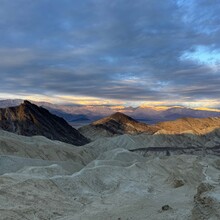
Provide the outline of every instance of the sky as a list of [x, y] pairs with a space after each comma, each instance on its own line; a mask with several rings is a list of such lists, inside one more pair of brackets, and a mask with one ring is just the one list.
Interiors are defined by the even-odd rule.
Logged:
[[0, 0], [0, 98], [24, 98], [61, 103], [127, 105], [136, 106], [143, 103], [151, 105], [182, 105], [190, 107], [201, 107], [220, 108], [220, 14], [220, 0], [36, 0]]

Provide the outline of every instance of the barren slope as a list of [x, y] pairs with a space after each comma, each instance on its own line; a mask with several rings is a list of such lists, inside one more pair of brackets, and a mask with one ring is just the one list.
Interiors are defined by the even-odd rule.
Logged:
[[41, 107], [39, 107], [27, 101], [23, 101], [25, 102], [20, 105], [15, 107], [11, 107], [3, 109], [0, 109], [0, 127], [4, 130], [8, 131], [22, 135], [29, 136], [37, 135], [41, 135], [53, 140], [58, 140], [76, 145], [82, 145], [88, 143], [88, 140], [78, 131], [72, 127], [63, 119], [50, 113], [49, 111]]
[[159, 123], [158, 122], [157, 127], [159, 127], [159, 133], [176, 134], [186, 133], [201, 134], [206, 134], [218, 128], [220, 128], [220, 117], [214, 117], [210, 118], [204, 118], [200, 119], [196, 118], [186, 118], [178, 119], [174, 121], [171, 121]]
[[108, 117], [96, 121], [89, 125], [81, 127], [79, 130], [81, 133], [93, 140], [100, 136], [105, 137], [110, 137], [115, 135], [130, 134], [138, 134], [143, 132], [151, 134], [152, 134], [157, 130], [152, 126], [148, 126], [147, 124], [139, 122], [128, 116], [122, 113], [118, 112], [113, 114]]
[[115, 113], [115, 114], [97, 121], [96, 121], [89, 125], [81, 127], [79, 130], [81, 133], [93, 140], [102, 137], [108, 137], [125, 134], [138, 134], [142, 133], [151, 134], [184, 134], [182, 133], [189, 134], [195, 134], [202, 135], [207, 134], [215, 130], [220, 128], [220, 117], [204, 118], [185, 118], [179, 119], [172, 121], [163, 122], [153, 125], [148, 125], [144, 123], [141, 123], [133, 119], [132, 118], [121, 113]]
[[78, 219], [92, 220], [113, 219], [132, 219], [134, 220], [145, 219], [153, 220], [158, 219], [176, 219], [180, 220], [203, 219], [218, 219], [219, 215], [219, 198], [220, 188], [218, 179], [220, 174], [219, 159], [214, 157], [204, 158], [193, 156], [174, 156], [159, 158], [145, 158], [140, 155], [119, 148], [113, 150], [107, 151], [79, 171], [70, 174], [59, 165], [39, 166], [31, 166], [23, 168], [19, 171], [5, 174], [0, 176], [0, 204], [1, 214], [0, 219], [63, 219], [67, 220]]

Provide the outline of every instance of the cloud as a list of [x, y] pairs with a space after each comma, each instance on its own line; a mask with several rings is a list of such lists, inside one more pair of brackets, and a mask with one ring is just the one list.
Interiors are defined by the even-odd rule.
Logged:
[[[198, 101], [202, 99], [219, 100], [219, 93], [220, 75], [218, 65], [214, 69], [209, 60], [217, 59], [220, 43], [219, 13], [220, 5], [218, 1], [198, 0], [183, 1], [179, 0], [156, 1], [152, 0], [86, 0], [82, 1], [74, 0], [41, 0], [37, 1], [25, 0], [10, 1], [6, 0], [0, 0], [0, 56], [1, 92], [15, 94], [20, 93], [29, 95], [34, 94], [44, 95], [77, 96], [95, 97], [101, 99], [132, 101], [158, 101], [191, 100]], [[197, 48], [205, 48], [205, 55]], [[197, 62], [202, 58], [205, 62]], [[184, 55], [188, 59], [183, 59]]]

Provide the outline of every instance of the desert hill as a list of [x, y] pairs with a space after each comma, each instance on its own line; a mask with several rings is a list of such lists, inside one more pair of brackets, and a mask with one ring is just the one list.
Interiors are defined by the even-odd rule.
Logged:
[[120, 112], [117, 112], [107, 117], [94, 122], [89, 125], [81, 127], [79, 131], [86, 136], [94, 140], [95, 139], [100, 135], [100, 136], [104, 136], [109, 137], [116, 135], [129, 134], [136, 134], [144, 132], [151, 134], [152, 134], [157, 131], [154, 127], [155, 126], [148, 126], [147, 124], [139, 122], [132, 118]]
[[154, 125], [150, 125], [143, 123], [139, 122], [128, 116], [119, 112], [107, 117], [94, 122], [89, 125], [81, 127], [79, 131], [86, 136], [94, 140], [100, 137], [109, 137], [117, 135], [128, 134], [138, 134], [142, 133], [153, 134], [180, 134], [184, 133], [201, 135], [209, 133], [216, 129], [220, 128], [220, 117], [198, 118], [183, 118], [171, 121], [164, 122], [158, 123]]
[[211, 117], [207, 118], [183, 118], [172, 121], [162, 122], [155, 125], [158, 127], [159, 127], [159, 133], [177, 134], [186, 133], [200, 134], [205, 134], [210, 132], [218, 128], [220, 128], [220, 117]]
[[63, 142], [70, 143], [76, 145], [82, 145], [88, 143], [88, 140], [78, 131], [72, 127], [63, 119], [57, 116], [52, 114], [47, 110], [43, 108], [33, 104], [28, 101], [24, 101], [21, 105], [17, 106], [0, 109], [0, 128], [7, 131], [26, 136], [41, 135], [53, 140], [58, 140]]

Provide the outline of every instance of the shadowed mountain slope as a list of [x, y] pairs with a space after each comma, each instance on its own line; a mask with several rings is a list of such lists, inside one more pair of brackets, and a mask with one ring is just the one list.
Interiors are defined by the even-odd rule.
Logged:
[[69, 125], [64, 119], [52, 114], [47, 110], [41, 107], [39, 107], [27, 101], [23, 101], [25, 102], [20, 105], [15, 107], [4, 108], [6, 109], [0, 109], [0, 128], [7, 131], [26, 136], [41, 135], [53, 140], [57, 140], [68, 143], [76, 145], [85, 145], [89, 141], [78, 131]]

